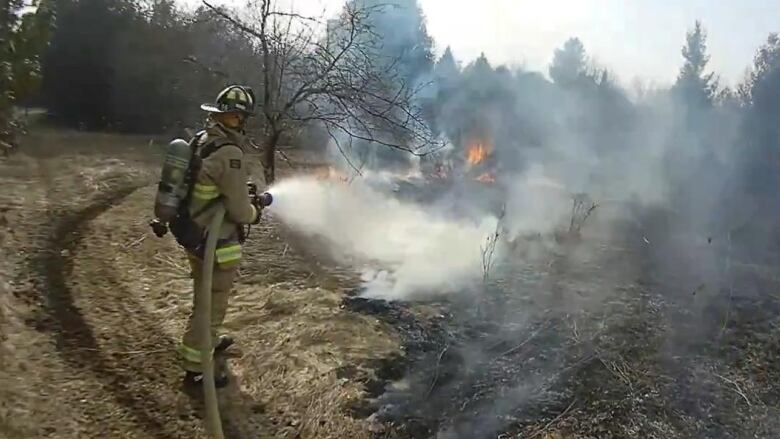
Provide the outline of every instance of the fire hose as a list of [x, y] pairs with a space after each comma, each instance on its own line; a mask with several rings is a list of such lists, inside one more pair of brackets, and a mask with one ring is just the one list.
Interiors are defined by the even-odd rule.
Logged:
[[[207, 233], [202, 270], [202, 281], [199, 288], [194, 289], [194, 319], [196, 327], [202, 328], [196, 336], [201, 342], [201, 363], [203, 367], [204, 380], [203, 384], [206, 413], [206, 426], [214, 439], [224, 439], [217, 400], [214, 374], [213, 347], [211, 336], [211, 319], [213, 274], [217, 242], [219, 233]], [[215, 206], [215, 211], [208, 230], [219, 231], [222, 225], [226, 210], [221, 202]], [[149, 223], [157, 237], [163, 237], [168, 231], [168, 227], [156, 218]]]
[[[213, 345], [211, 337], [211, 317], [212, 299], [211, 295], [216, 248], [219, 233], [214, 232], [207, 235], [203, 266], [201, 287], [195, 291], [195, 302], [202, 306], [196, 308], [197, 312], [194, 318], [200, 322], [201, 333], [198, 335], [202, 342], [201, 358], [204, 374], [204, 390], [207, 428], [215, 439], [224, 439], [216, 391], [214, 374]], [[209, 226], [209, 231], [219, 231], [222, 225], [225, 213], [225, 207], [219, 202]]]
[[[202, 276], [200, 288], [195, 291], [195, 303], [202, 305], [196, 308], [197, 312], [194, 318], [200, 322], [201, 333], [198, 335], [202, 342], [201, 359], [204, 375], [204, 395], [206, 410], [206, 421], [207, 427], [214, 439], [224, 439], [216, 391], [214, 373], [213, 348], [211, 336], [211, 296], [216, 248], [219, 234], [226, 211], [223, 203], [218, 203], [208, 229], [216, 232], [207, 234]], [[253, 200], [253, 204], [266, 207], [272, 204], [273, 198], [270, 193], [257, 194], [257, 187], [253, 184], [249, 184], [249, 190], [250, 196]]]

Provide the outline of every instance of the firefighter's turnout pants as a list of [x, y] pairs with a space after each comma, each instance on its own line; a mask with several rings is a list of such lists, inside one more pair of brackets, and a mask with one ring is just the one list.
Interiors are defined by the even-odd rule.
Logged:
[[[216, 343], [221, 332], [238, 266], [237, 264], [219, 264], [215, 259], [215, 265], [213, 270], [211, 300], [211, 326], [212, 348]], [[186, 329], [179, 347], [179, 354], [184, 370], [195, 372], [202, 372], [201, 357], [201, 350], [205, 348], [201, 345], [200, 336], [202, 329], [195, 317], [203, 305], [198, 299], [198, 295], [194, 293], [193, 307], [187, 323]], [[188, 253], [195, 292], [201, 287], [203, 279], [203, 261], [195, 256]]]

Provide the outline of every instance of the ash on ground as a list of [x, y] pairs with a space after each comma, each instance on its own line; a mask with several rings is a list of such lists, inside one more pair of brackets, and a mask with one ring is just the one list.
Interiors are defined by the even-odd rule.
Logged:
[[[728, 241], [689, 235], [683, 237], [670, 235], [667, 230], [646, 230], [631, 224], [609, 238], [589, 236], [561, 243], [530, 260], [524, 255], [502, 258], [481, 291], [468, 291], [426, 304], [377, 301], [353, 297], [344, 302], [349, 310], [377, 315], [395, 326], [405, 339], [406, 355], [374, 386], [376, 398], [359, 412], [375, 421], [379, 437], [412, 438], [582, 438], [777, 437], [780, 396], [778, 350], [780, 298], [772, 294], [779, 282], [769, 266], [749, 262], [730, 235]], [[687, 251], [675, 254], [670, 250], [688, 238]]]

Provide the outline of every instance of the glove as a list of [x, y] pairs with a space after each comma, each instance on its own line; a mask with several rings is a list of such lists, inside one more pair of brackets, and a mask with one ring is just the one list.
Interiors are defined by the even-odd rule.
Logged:
[[260, 221], [262, 216], [262, 210], [264, 206], [263, 207], [262, 201], [259, 196], [255, 196], [251, 197], [250, 202], [252, 204], [256, 211], [256, 216], [255, 221], [251, 224], [255, 225], [259, 224]]
[[247, 182], [247, 186], [249, 197], [250, 204], [255, 208], [256, 214], [255, 220], [251, 224], [255, 225], [259, 223], [261, 219], [262, 201], [259, 199], [257, 186], [251, 182]]

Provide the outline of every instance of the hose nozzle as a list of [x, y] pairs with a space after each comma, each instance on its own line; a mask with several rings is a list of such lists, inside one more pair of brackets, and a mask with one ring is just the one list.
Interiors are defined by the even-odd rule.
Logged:
[[262, 207], [266, 207], [271, 205], [273, 201], [273, 197], [270, 193], [266, 192], [262, 194], [258, 194], [258, 189], [257, 185], [251, 182], [248, 182], [247, 185], [250, 198], [257, 201]]
[[259, 195], [259, 198], [261, 203], [263, 207], [267, 207], [271, 205], [273, 202], [273, 196], [268, 192], [264, 192], [263, 194]]

